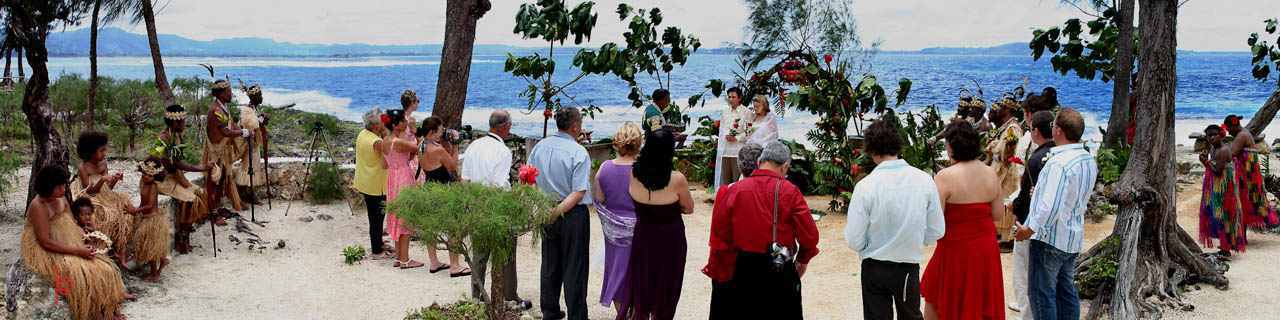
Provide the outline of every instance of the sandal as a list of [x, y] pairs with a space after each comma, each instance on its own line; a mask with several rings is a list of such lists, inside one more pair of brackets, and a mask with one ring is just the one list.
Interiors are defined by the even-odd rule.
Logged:
[[370, 259], [373, 260], [383, 260], [392, 259], [396, 258], [389, 252], [384, 251], [383, 253], [371, 255]]
[[450, 277], [452, 278], [468, 276], [472, 274], [472, 270], [469, 268], [465, 268], [464, 271], [456, 273], [450, 273]]
[[444, 264], [442, 263], [430, 269], [430, 273], [437, 273], [437, 272], [451, 268], [452, 267], [448, 264]]
[[402, 269], [409, 269], [423, 267], [424, 265], [423, 263], [412, 260], [406, 261], [397, 261], [393, 266]]

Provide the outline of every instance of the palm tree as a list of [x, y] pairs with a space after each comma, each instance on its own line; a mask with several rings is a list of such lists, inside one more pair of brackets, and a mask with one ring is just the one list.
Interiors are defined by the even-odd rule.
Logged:
[[140, 22], [145, 23], [155, 74], [155, 84], [159, 93], [165, 102], [165, 106], [173, 104], [175, 99], [165, 72], [156, 28], [154, 4], [155, 0], [114, 0], [117, 4], [108, 7], [107, 17], [115, 17], [127, 15], [131, 17], [131, 23], [136, 24]]
[[[125, 10], [126, 1], [114, 0], [86, 0], [92, 2], [92, 16], [90, 30], [90, 42], [89, 51], [90, 69], [88, 89], [86, 100], [85, 122], [87, 128], [96, 128], [95, 116], [96, 96], [99, 86], [97, 56], [97, 49], [98, 37], [101, 25], [117, 20]], [[107, 15], [102, 15], [102, 9], [105, 5], [107, 9]]]

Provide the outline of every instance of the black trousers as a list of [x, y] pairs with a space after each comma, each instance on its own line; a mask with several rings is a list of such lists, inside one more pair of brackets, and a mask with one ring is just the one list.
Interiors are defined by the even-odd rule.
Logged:
[[371, 242], [371, 251], [374, 255], [383, 253], [383, 249], [382, 233], [385, 214], [384, 207], [386, 197], [383, 195], [374, 196], [362, 193], [366, 207], [367, 212], [367, 216], [369, 220], [369, 234]]
[[881, 261], [872, 259], [863, 259], [861, 266], [861, 273], [864, 319], [894, 319], [896, 309], [897, 320], [914, 320], [923, 318], [920, 306], [921, 296], [919, 292], [919, 265], [911, 263], [901, 263]]
[[738, 253], [736, 260], [733, 280], [722, 283], [714, 283], [711, 300], [710, 319], [803, 319], [800, 278], [794, 264], [790, 262], [786, 263], [781, 270], [773, 270], [768, 254], [754, 253]]
[[[473, 274], [471, 277], [472, 289], [472, 297], [478, 300], [484, 300], [489, 289], [485, 286], [485, 275], [490, 256], [489, 252], [477, 250], [470, 263]], [[494, 299], [498, 301], [510, 301], [519, 300], [517, 292], [517, 284], [516, 258], [513, 251], [512, 255], [508, 257], [506, 263], [502, 266], [504, 275], [503, 281], [504, 287], [501, 299]], [[511, 239], [511, 247], [515, 248], [516, 239]]]
[[542, 240], [542, 251], [540, 307], [545, 319], [559, 319], [564, 317], [565, 313], [561, 311], [559, 303], [562, 287], [564, 293], [568, 319], [575, 320], [587, 320], [587, 306], [586, 302], [590, 238], [590, 225], [587, 206], [577, 205], [552, 223], [544, 226], [544, 236]]

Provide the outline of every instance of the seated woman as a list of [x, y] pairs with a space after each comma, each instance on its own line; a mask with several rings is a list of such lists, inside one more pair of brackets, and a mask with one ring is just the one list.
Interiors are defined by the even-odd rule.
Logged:
[[94, 223], [98, 229], [109, 237], [114, 244], [114, 257], [117, 264], [124, 265], [127, 261], [126, 251], [129, 246], [129, 237], [132, 233], [134, 215], [137, 211], [131, 208], [128, 197], [113, 190], [115, 186], [124, 176], [119, 172], [111, 173], [107, 166], [106, 156], [109, 151], [109, 139], [105, 133], [91, 131], [82, 133], [78, 139], [76, 149], [78, 157], [83, 161], [77, 168], [78, 179], [72, 184], [71, 192], [74, 198], [85, 197], [92, 201], [94, 213]]
[[40, 170], [37, 176], [35, 190], [38, 196], [32, 199], [27, 209], [27, 221], [21, 237], [21, 255], [24, 265], [55, 285], [56, 290], [67, 299], [70, 311], [74, 319], [123, 319], [121, 304], [127, 297], [120, 273], [105, 256], [95, 254], [94, 249], [86, 243], [84, 232], [72, 217], [70, 206], [65, 199], [70, 174], [65, 169], [58, 167], [49, 167]]

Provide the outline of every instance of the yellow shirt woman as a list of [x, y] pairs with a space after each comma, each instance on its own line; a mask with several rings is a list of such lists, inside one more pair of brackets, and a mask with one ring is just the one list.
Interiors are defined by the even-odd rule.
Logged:
[[374, 196], [385, 195], [387, 173], [386, 172], [386, 164], [382, 154], [375, 149], [375, 144], [383, 140], [375, 133], [366, 129], [360, 132], [356, 140], [356, 160], [355, 177], [353, 182], [356, 190], [364, 194]]

